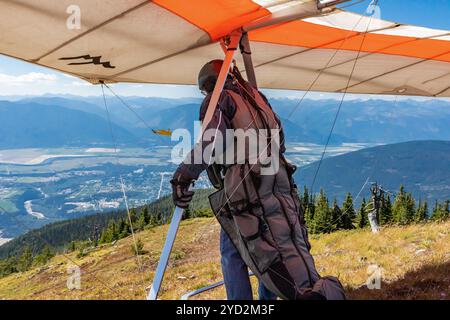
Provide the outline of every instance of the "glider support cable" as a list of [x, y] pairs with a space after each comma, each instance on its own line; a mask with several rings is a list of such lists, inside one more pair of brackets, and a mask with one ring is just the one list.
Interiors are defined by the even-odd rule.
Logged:
[[[118, 100], [122, 104], [136, 116], [136, 118], [142, 122], [146, 128], [153, 132], [155, 132], [154, 131], [144, 118], [129, 104], [119, 95], [107, 84], [105, 82], [101, 81], [101, 85], [107, 88]], [[162, 141], [160, 137], [157, 135], [160, 139]]]
[[[371, 17], [368, 24], [367, 29], [361, 42], [358, 53], [353, 65], [348, 79], [347, 84], [341, 99], [329, 134], [323, 151], [316, 170], [314, 176], [310, 189], [312, 194], [314, 192], [313, 189], [315, 185], [318, 175], [330, 142], [342, 108], [344, 102], [348, 92], [348, 89], [352, 80], [354, 72], [356, 69], [357, 63], [367, 35], [373, 17]], [[379, 0], [373, 0], [374, 5], [377, 5]]]
[[[119, 178], [121, 186], [121, 190], [123, 194], [123, 197], [127, 214], [128, 221], [130, 226], [130, 230], [132, 235], [134, 250], [135, 250], [136, 260], [138, 267], [138, 271], [141, 272], [143, 271], [143, 266], [139, 252], [137, 242], [135, 235], [133, 224], [131, 217], [131, 215], [128, 204], [128, 199], [126, 194], [125, 185], [122, 175], [119, 175]], [[108, 121], [110, 133], [112, 140], [114, 148], [114, 154], [117, 161], [119, 164], [119, 160], [117, 142], [113, 129], [109, 110], [104, 89], [105, 84], [103, 83], [101, 84], [103, 100]], [[143, 285], [145, 286], [145, 281], [143, 275], [141, 275]], [[144, 293], [146, 293], [144, 287]]]
[[[308, 94], [308, 93], [312, 91], [313, 88], [323, 73], [332, 62], [346, 41], [353, 37], [352, 35], [353, 31], [359, 24], [362, 21], [363, 17], [362, 15], [352, 29], [348, 32], [347, 36], [341, 39], [338, 40], [341, 41], [341, 45], [335, 50], [333, 54], [327, 62], [324, 68], [321, 69], [315, 78], [311, 83], [308, 88], [304, 93], [297, 104], [294, 108], [290, 113], [288, 117], [289, 118], [291, 118], [297, 110], [301, 107], [304, 100]], [[308, 49], [301, 52], [294, 53], [292, 56], [300, 54], [307, 51], [311, 50], [313, 49]], [[283, 57], [278, 59], [282, 60], [287, 57]]]

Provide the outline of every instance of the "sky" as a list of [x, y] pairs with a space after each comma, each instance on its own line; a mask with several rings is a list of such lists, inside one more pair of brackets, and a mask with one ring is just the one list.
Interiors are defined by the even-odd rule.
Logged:
[[[65, 74], [0, 55], [0, 96], [59, 94], [81, 95], [86, 96], [98, 95], [102, 92], [99, 86], [95, 86]], [[439, 29], [450, 30], [450, 0], [379, 0], [381, 19]], [[191, 97], [202, 97], [195, 86], [165, 85], [115, 84], [115, 90], [122, 96], [148, 96], [174, 98]], [[296, 91], [266, 90], [265, 93], [271, 98], [300, 98], [304, 92]], [[313, 99], [322, 99], [326, 98], [339, 99], [341, 95], [310, 92], [306, 98]], [[371, 0], [366, 0], [359, 4], [346, 8], [347, 10], [363, 14]], [[348, 98], [371, 98], [371, 95], [349, 95]], [[389, 97], [385, 99], [394, 99]]]

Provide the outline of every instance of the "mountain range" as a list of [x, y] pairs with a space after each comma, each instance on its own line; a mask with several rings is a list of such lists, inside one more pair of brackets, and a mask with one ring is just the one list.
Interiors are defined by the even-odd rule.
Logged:
[[[193, 132], [193, 122], [198, 119], [198, 111], [201, 100], [196, 98], [172, 99], [137, 97], [127, 97], [123, 99], [128, 107], [114, 97], [107, 97], [107, 111], [102, 97], [44, 97], [22, 98], [11, 101], [0, 101], [0, 148], [80, 146], [106, 144], [111, 145], [111, 135], [108, 118], [111, 119], [114, 134], [119, 144], [138, 145], [153, 143], [170, 144], [170, 139], [155, 136], [150, 129], [169, 129], [186, 128]], [[406, 100], [395, 101], [381, 100], [350, 100], [343, 103], [330, 143], [337, 144], [346, 142], [393, 143], [415, 140], [450, 140], [450, 103], [445, 100], [430, 100], [426, 101]], [[305, 100], [300, 104], [294, 99], [271, 99], [271, 104], [283, 121], [287, 139], [291, 141], [324, 144], [327, 139], [339, 105], [337, 100]]]
[[58, 105], [54, 105], [42, 104], [34, 102], [14, 102], [0, 101], [0, 148], [27, 148], [68, 146], [103, 145], [111, 145], [113, 139], [111, 133], [111, 129], [114, 132], [114, 138], [119, 143], [136, 143], [136, 135], [113, 122], [110, 129], [108, 121], [98, 115], [74, 109], [65, 108]]

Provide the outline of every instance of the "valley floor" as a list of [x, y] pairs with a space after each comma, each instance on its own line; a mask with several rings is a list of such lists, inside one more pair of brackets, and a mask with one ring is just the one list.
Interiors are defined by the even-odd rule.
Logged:
[[[368, 230], [359, 230], [340, 232], [312, 237], [313, 252], [319, 272], [323, 275], [337, 275], [346, 287], [350, 299], [450, 299], [450, 222], [385, 228], [381, 233], [374, 235]], [[145, 253], [138, 262], [131, 249], [133, 241], [131, 237], [121, 240], [114, 244], [105, 246], [92, 250], [86, 257], [80, 258], [74, 253], [54, 257], [47, 266], [35, 269], [24, 273], [14, 274], [0, 280], [0, 299], [145, 299], [146, 289], [151, 283], [168, 227], [164, 226], [142, 231], [136, 235], [144, 244]], [[219, 227], [215, 220], [206, 218], [183, 221], [163, 284], [161, 299], [178, 299], [185, 293], [221, 280], [221, 274], [219, 254]], [[382, 283], [380, 290], [368, 290], [365, 286], [369, 275], [368, 270], [376, 264], [382, 271]], [[197, 297], [201, 299], [223, 299], [225, 295], [223, 287]], [[77, 271], [73, 266], [79, 266], [81, 274], [80, 289], [67, 289], [78, 285], [76, 279]]]

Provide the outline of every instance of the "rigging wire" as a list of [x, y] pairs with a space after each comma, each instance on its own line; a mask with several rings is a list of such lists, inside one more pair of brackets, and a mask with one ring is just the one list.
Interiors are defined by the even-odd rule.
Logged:
[[[289, 120], [292, 116], [293, 116], [295, 112], [299, 110], [306, 96], [310, 93], [317, 82], [322, 75], [325, 71], [329, 67], [331, 63], [335, 58], [337, 54], [341, 51], [343, 46], [348, 39], [353, 35], [354, 31], [356, 28], [360, 23], [364, 17], [362, 14], [356, 23], [353, 27], [347, 34], [341, 42], [341, 43], [327, 62], [324, 68], [321, 68], [319, 72], [302, 96], [297, 104], [291, 112], [288, 117]], [[361, 2], [367, 1], [365, 0], [361, 0]]]
[[[357, 27], [364, 17], [365, 16], [361, 16], [358, 20], [357, 22], [341, 43], [341, 45], [337, 48], [332, 56], [329, 60], [326, 65], [326, 67], [321, 69], [316, 77], [308, 88], [304, 93], [302, 97], [299, 102], [290, 114], [288, 118], [291, 118], [294, 113], [298, 110], [307, 94], [311, 91], [313, 87], [320, 77], [324, 71], [330, 64], [339, 51], [341, 50], [343, 45], [348, 38], [352, 35], [355, 28]], [[248, 175], [251, 170], [244, 176], [242, 180], [231, 193], [230, 198], [234, 195], [242, 184], [242, 181], [246, 179]], [[219, 211], [223, 209], [228, 203], [230, 199], [228, 199], [225, 204], [221, 207]], [[265, 152], [267, 151], [268, 147], [267, 145], [264, 150], [260, 153], [260, 156]], [[367, 29], [366, 34], [368, 31]], [[253, 164], [252, 169], [254, 166]]]
[[[141, 121], [147, 129], [152, 132], [154, 130], [142, 116], [129, 104], [119, 95], [107, 84], [106, 83], [102, 83], [102, 85], [106, 87], [123, 105], [135, 115], [137, 119]], [[156, 135], [157, 137], [160, 141], [161, 142], [165, 143], [165, 141], [158, 135]]]
[[361, 3], [365, 2], [367, 0], [360, 0], [356, 1], [356, 2], [341, 6], [337, 7], [340, 9], [345, 9], [351, 7], [352, 7]]
[[[131, 106], [108, 85], [106, 83], [102, 83], [102, 89], [105, 102], [106, 104], [106, 100], [103, 87], [104, 86], [126, 107], [150, 130], [152, 130], [148, 123], [146, 122], [144, 118], [139, 115]], [[163, 224], [167, 224], [169, 219], [172, 217], [168, 215], [164, 215], [164, 217], [160, 217], [164, 220], [162, 220]], [[145, 288], [144, 290], [145, 292], [145, 296], [147, 296], [147, 292], [145, 291], [149, 288], [145, 285], [145, 281], [143, 278], [143, 284]], [[167, 235], [162, 232], [161, 235], [163, 239], [165, 239]], [[161, 137], [157, 137], [161, 140], [162, 140]], [[110, 118], [108, 114], [108, 119]], [[136, 242], [135, 244], [135, 249], [136, 247]]]
[[[312, 184], [310, 189], [312, 194], [314, 193], [313, 189], [316, 182], [317, 177], [320, 170], [332, 136], [344, 102], [347, 95], [350, 84], [353, 77], [354, 72], [356, 69], [357, 63], [361, 54], [362, 50], [367, 34], [369, 31], [373, 16], [371, 16], [369, 20], [368, 25], [366, 31], [363, 35], [363, 38], [361, 42], [360, 46], [358, 50], [357, 56], [354, 62], [343, 94], [341, 99], [329, 134], [323, 151], [316, 170], [314, 176]], [[378, 0], [374, 0], [372, 3], [376, 6], [378, 4]]]
[[[375, 164], [373, 168], [372, 172], [370, 176], [372, 180], [377, 180], [373, 178], [379, 166], [380, 161], [380, 152], [376, 152], [375, 160]], [[398, 105], [398, 96], [395, 96], [394, 109], [396, 109]]]
[[[221, 207], [219, 211], [221, 210], [228, 204], [229, 200], [237, 191], [249, 174], [251, 170], [249, 170], [240, 182], [232, 192], [230, 196], [223, 206]], [[312, 88], [312, 87], [318, 79], [322, 73], [325, 68], [319, 72], [319, 74], [313, 82], [310, 87], [305, 93], [299, 103], [296, 107], [291, 114], [298, 108], [306, 95]], [[357, 59], [356, 59], [355, 63], [352, 69], [352, 73], [348, 81], [348, 84], [342, 99], [339, 108], [339, 112], [345, 98], [356, 65]], [[364, 41], [366, 35], [369, 31], [370, 23], [373, 20], [371, 16], [366, 32], [363, 33], [364, 37], [359, 50], [358, 54], [358, 58], [359, 58]], [[334, 57], [340, 50], [342, 46], [342, 44], [335, 52], [330, 60], [327, 64], [328, 65]], [[362, 20], [363, 16], [361, 16], [359, 20], [353, 29], [357, 27], [361, 20]], [[264, 150], [259, 154], [261, 155], [267, 151], [268, 146], [266, 146]], [[378, 5], [378, 0], [374, 0], [371, 4]], [[369, 180], [369, 177], [360, 192], [360, 194]], [[324, 156], [326, 152], [326, 147], [322, 156], [322, 162]], [[348, 33], [347, 38], [351, 35], [351, 32]], [[329, 140], [331, 138], [332, 132], [330, 132]], [[335, 120], [336, 121], [339, 114], [337, 114]], [[333, 128], [334, 131], [334, 125]]]
[[[368, 177], [359, 191], [357, 195], [353, 200], [353, 202], [356, 202], [359, 198], [366, 186], [369, 182], [370, 178]], [[342, 217], [348, 213], [351, 208], [346, 208], [348, 209], [343, 212], [342, 212], [340, 216], [330, 222], [331, 224], [332, 225], [338, 222]], [[318, 230], [320, 231], [324, 231], [323, 228], [321, 229]], [[354, 211], [354, 207], [352, 205], [352, 207]]]
[[[133, 241], [135, 252], [138, 268], [138, 269], [142, 274], [143, 268], [142, 261], [141, 261], [138, 248], [137, 242], [134, 231], [133, 222], [131, 218], [131, 214], [129, 208], [126, 193], [123, 179], [122, 175], [119, 175], [119, 179], [121, 184], [121, 187], [126, 208], [129, 223]], [[113, 130], [110, 114], [108, 106], [104, 89], [105, 84], [102, 82], [101, 86], [104, 104], [107, 115], [108, 122], [113, 145], [115, 152], [115, 157], [119, 165], [119, 158], [117, 154], [117, 141], [115, 136]], [[142, 282], [145, 286], [145, 281], [141, 273]], [[147, 295], [145, 287], [144, 290], [145, 297]]]
[[121, 187], [123, 195], [127, 213], [129, 223], [135, 250], [137, 261], [140, 271], [143, 271], [142, 261], [141, 261], [138, 248], [134, 230], [133, 225], [133, 220], [132, 222], [127, 198], [125, 190], [125, 185], [122, 176], [120, 176]]

